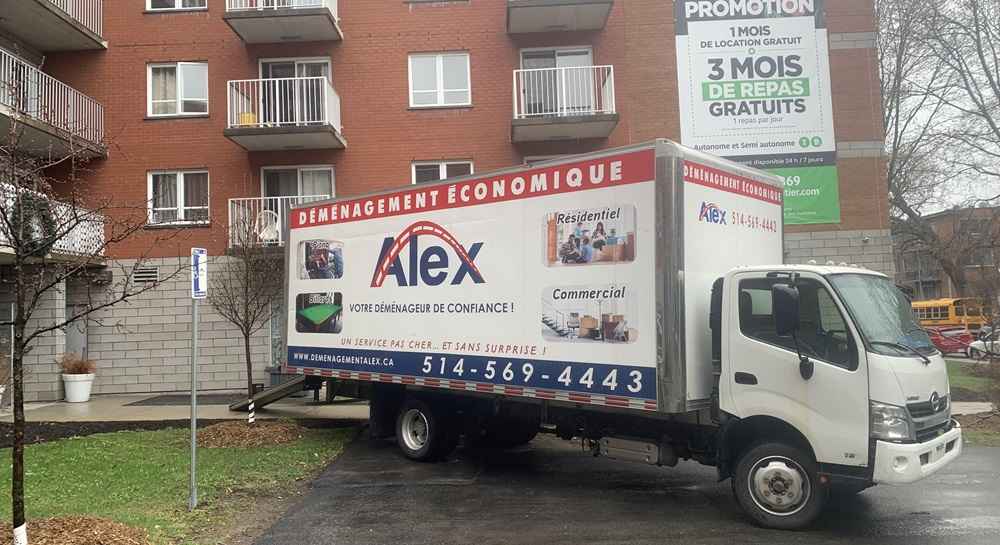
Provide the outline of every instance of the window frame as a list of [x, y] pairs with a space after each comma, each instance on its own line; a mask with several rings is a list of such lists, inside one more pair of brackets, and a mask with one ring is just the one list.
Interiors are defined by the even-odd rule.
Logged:
[[174, 7], [170, 8], [160, 8], [152, 7], [152, 0], [145, 0], [145, 9], [149, 12], [161, 12], [184, 11], [204, 11], [208, 10], [208, 0], [201, 0], [204, 2], [204, 6], [190, 7], [186, 7], [182, 6], [183, 0], [173, 0]]
[[[175, 170], [164, 169], [147, 171], [147, 226], [207, 225], [211, 223], [211, 188], [210, 173], [208, 169], [179, 169]], [[177, 175], [177, 205], [176, 210], [178, 219], [171, 221], [154, 222], [154, 216], [155, 210], [154, 206], [153, 177], [157, 175], [168, 175], [170, 174]], [[187, 184], [185, 178], [186, 174], [204, 174], [206, 178], [207, 189], [206, 194], [206, 203], [204, 207], [184, 207], [184, 198]], [[202, 220], [190, 220], [184, 219], [185, 208], [206, 209], [206, 218]]]
[[[173, 62], [153, 62], [147, 63], [147, 117], [152, 118], [199, 117], [206, 117], [210, 115], [210, 80], [207, 61], [177, 61]], [[206, 76], [206, 85], [205, 112], [182, 112], [184, 100], [199, 101], [203, 99], [186, 99], [182, 96], [183, 82], [181, 66], [185, 65], [204, 65]], [[153, 69], [158, 68], [168, 68], [172, 66], [175, 70], [176, 100], [177, 112], [166, 114], [154, 114], [153, 83]], [[167, 100], [161, 100], [157, 102], [167, 102]]]
[[266, 185], [265, 172], [272, 170], [296, 170], [297, 197], [310, 196], [301, 194], [302, 180], [302, 175], [303, 171], [310, 171], [329, 170], [331, 182], [331, 193], [329, 198], [336, 198], [336, 175], [335, 166], [331, 164], [307, 164], [303, 165], [269, 165], [260, 167], [260, 192], [261, 198], [270, 198], [265, 196], [266, 190]]
[[[413, 109], [423, 109], [468, 107], [473, 105], [472, 94], [471, 55], [468, 51], [447, 51], [443, 52], [425, 52], [409, 53], [407, 58], [408, 78], [408, 97], [409, 107]], [[436, 73], [436, 88], [437, 100], [435, 104], [415, 104], [414, 99], [413, 74], [413, 58], [435, 57]], [[464, 56], [466, 63], [466, 72], [468, 85], [466, 89], [444, 89], [444, 81], [443, 59], [448, 56]], [[468, 94], [468, 102], [460, 103], [444, 103], [444, 96], [446, 92], [456, 92], [465, 90]]]
[[[850, 315], [847, 310], [843, 308], [838, 294], [834, 289], [819, 278], [808, 276], [801, 276], [798, 282], [811, 282], [827, 292], [827, 295], [833, 303], [846, 329], [847, 341], [851, 359], [843, 364], [828, 360], [817, 354], [810, 354], [805, 352], [801, 354], [813, 360], [849, 372], [856, 372], [861, 366], [862, 357], [853, 323], [848, 319]], [[743, 338], [794, 354], [794, 348], [774, 343], [768, 340], [752, 336], [746, 333], [743, 328], [742, 317], [739, 306], [740, 295], [743, 289], [742, 284], [748, 282], [767, 280], [773, 284], [782, 283], [783, 280], [787, 282], [787, 277], [770, 278], [755, 276], [736, 277], [736, 312], [735, 316], [739, 333]]]
[[[452, 165], [467, 164], [470, 170], [468, 175], [473, 175], [475, 172], [474, 165], [474, 161], [470, 160], [442, 160], [440, 161], [417, 161], [411, 162], [411, 185], [418, 185], [421, 183], [433, 183], [448, 179], [447, 176], [447, 166]], [[429, 182], [417, 182], [416, 177], [416, 170], [418, 166], [429, 166], [434, 165], [439, 166], [439, 179]]]

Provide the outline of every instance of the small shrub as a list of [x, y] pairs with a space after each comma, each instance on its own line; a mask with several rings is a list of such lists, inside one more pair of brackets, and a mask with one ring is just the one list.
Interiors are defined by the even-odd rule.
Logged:
[[95, 372], [97, 366], [93, 360], [84, 358], [76, 354], [71, 353], [67, 353], [56, 360], [64, 374], [91, 374]]

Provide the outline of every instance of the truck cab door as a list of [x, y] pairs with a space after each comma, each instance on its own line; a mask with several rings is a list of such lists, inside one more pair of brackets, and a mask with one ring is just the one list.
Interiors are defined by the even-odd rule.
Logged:
[[[796, 337], [777, 335], [772, 305], [772, 286], [779, 283], [791, 284], [790, 273], [776, 271], [772, 273], [757, 272], [734, 274], [726, 290], [730, 303], [725, 314], [730, 325], [726, 329], [721, 382], [723, 389], [720, 404], [723, 410], [744, 419], [756, 416], [773, 417], [792, 425], [808, 439], [819, 463], [866, 466], [868, 462], [868, 423], [869, 395], [866, 362], [859, 338], [834, 292], [820, 275], [801, 273], [794, 282], [799, 294], [799, 328]], [[800, 368], [799, 352], [811, 361], [812, 373], [809, 377]]]

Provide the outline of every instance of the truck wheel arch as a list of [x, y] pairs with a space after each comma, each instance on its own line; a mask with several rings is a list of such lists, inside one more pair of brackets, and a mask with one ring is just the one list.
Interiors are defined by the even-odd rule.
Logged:
[[740, 454], [753, 445], [761, 441], [768, 440], [778, 441], [803, 448], [815, 461], [816, 455], [807, 437], [794, 426], [783, 420], [770, 416], [758, 415], [742, 419], [730, 416], [720, 431], [717, 447], [717, 468], [719, 480], [723, 480], [731, 476], [739, 459]]

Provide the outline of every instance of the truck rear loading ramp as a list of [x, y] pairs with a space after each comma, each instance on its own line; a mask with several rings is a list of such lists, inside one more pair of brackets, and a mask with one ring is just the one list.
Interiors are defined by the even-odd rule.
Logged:
[[[269, 404], [304, 390], [307, 376], [299, 375], [289, 380], [263, 390], [254, 395], [252, 399], [256, 409], [260, 409]], [[249, 400], [244, 399], [229, 405], [229, 411], [247, 411], [249, 404]]]

